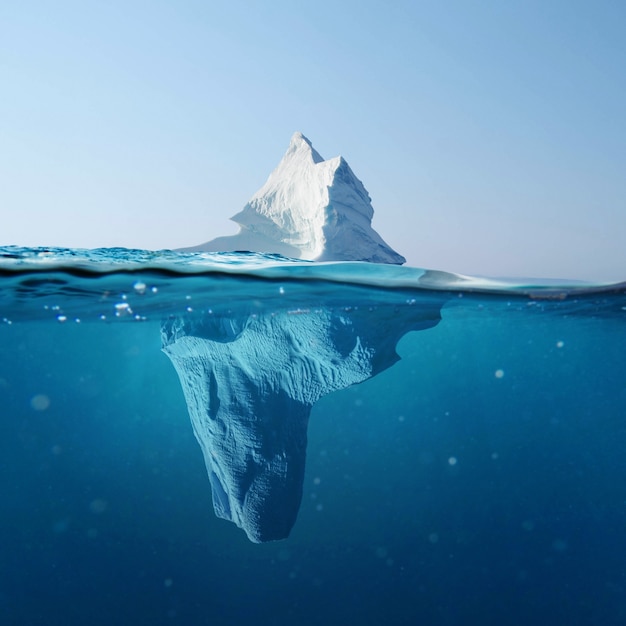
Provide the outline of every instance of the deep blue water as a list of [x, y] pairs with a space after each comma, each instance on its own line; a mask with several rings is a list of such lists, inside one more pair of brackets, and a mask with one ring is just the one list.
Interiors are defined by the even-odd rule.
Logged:
[[[554, 625], [618, 625], [626, 622], [626, 286], [599, 288], [489, 285], [403, 268], [344, 264], [322, 268], [259, 258], [217, 261], [164, 258], [122, 259], [117, 266], [99, 265], [107, 253], [73, 262], [66, 256], [29, 260], [23, 250], [9, 258], [5, 248], [0, 272], [0, 622], [3, 626], [301, 624]], [[192, 431], [180, 383], [169, 359], [161, 352], [160, 328], [162, 317], [254, 307], [263, 311], [299, 307], [426, 307], [441, 301], [441, 323], [427, 330], [406, 333], [396, 348], [402, 360], [370, 380], [321, 398], [311, 413], [303, 500], [297, 521], [287, 541], [253, 545], [235, 525], [215, 517], [203, 457]]]

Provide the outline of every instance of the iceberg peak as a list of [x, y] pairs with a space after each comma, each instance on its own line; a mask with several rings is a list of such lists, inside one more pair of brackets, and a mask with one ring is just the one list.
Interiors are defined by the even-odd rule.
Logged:
[[293, 134], [291, 138], [289, 147], [287, 152], [290, 153], [297, 150], [308, 150], [312, 153], [318, 154], [313, 148], [312, 143], [308, 138], [298, 131]]
[[366, 261], [382, 263], [403, 264], [405, 259], [388, 246], [371, 226], [373, 209], [369, 195], [344, 158], [340, 156], [326, 160], [314, 149], [311, 141], [299, 131], [292, 135], [288, 149], [261, 189], [255, 193], [242, 210], [231, 218], [241, 227], [236, 235], [214, 239], [201, 245], [184, 249], [188, 251], [243, 251], [277, 253], [288, 257], [319, 261]]

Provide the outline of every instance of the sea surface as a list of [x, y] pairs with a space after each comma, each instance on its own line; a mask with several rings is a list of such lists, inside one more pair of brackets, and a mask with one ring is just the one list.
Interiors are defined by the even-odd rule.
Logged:
[[[254, 254], [184, 254], [117, 249], [95, 250], [26, 249], [0, 247], [0, 622], [3, 626], [346, 625], [614, 626], [626, 624], [626, 286], [480, 279], [412, 268], [358, 263], [314, 264]], [[210, 485], [176, 371], [160, 347], [163, 321], [209, 315], [234, 320], [250, 315], [311, 314], [321, 310], [359, 311], [374, 329], [379, 319], [404, 318], [408, 311], [440, 311], [441, 321], [425, 330], [398, 330], [399, 361], [365, 382], [324, 396], [312, 407], [302, 505], [288, 540], [254, 545], [237, 526], [214, 516]]]

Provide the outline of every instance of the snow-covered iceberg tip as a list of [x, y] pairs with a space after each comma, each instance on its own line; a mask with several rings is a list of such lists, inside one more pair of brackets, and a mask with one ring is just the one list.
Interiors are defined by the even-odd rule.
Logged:
[[370, 198], [364, 186], [341, 156], [324, 160], [304, 135], [296, 131], [287, 151], [262, 188], [255, 194], [241, 211], [231, 218], [240, 225], [240, 231], [235, 235], [216, 238], [200, 245], [183, 249], [186, 251], [221, 252], [244, 251], [282, 254], [288, 257], [316, 261], [364, 261], [380, 263], [403, 264], [406, 260], [388, 245], [371, 226], [373, 211]]

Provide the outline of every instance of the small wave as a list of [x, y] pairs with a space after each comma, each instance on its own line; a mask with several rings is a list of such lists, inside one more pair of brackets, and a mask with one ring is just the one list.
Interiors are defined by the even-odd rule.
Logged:
[[60, 272], [72, 275], [97, 275], [122, 273], [153, 272], [176, 275], [211, 275], [222, 274], [251, 276], [262, 279], [336, 282], [370, 286], [378, 288], [400, 288], [457, 291], [504, 292], [557, 297], [574, 293], [625, 290], [626, 283], [589, 283], [580, 281], [533, 279], [476, 277], [436, 270], [362, 262], [315, 262], [289, 258], [276, 254], [266, 254], [247, 252], [181, 252], [169, 250], [154, 251], [122, 248], [75, 249], [61, 248], [29, 248], [9, 246], [0, 248], [0, 275], [13, 275], [17, 273], [40, 273]]

